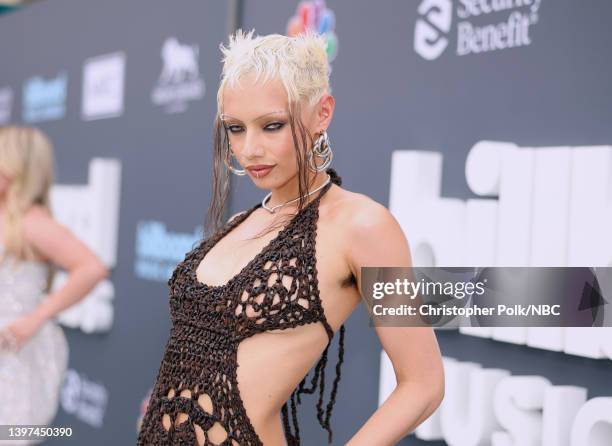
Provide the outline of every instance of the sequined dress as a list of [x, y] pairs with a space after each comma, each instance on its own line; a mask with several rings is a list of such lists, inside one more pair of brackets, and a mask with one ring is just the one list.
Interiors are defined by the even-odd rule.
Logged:
[[[332, 179], [238, 274], [221, 286], [210, 286], [196, 280], [196, 268], [209, 250], [224, 236], [248, 217], [261, 203], [250, 208], [229, 222], [216, 233], [196, 246], [175, 269], [168, 283], [171, 320], [171, 331], [138, 437], [137, 445], [196, 445], [196, 429], [204, 438], [204, 445], [237, 446], [259, 446], [263, 445], [246, 412], [237, 384], [237, 352], [240, 342], [253, 335], [269, 330], [285, 329], [318, 322], [324, 326], [328, 336], [328, 344], [317, 363], [294, 390], [281, 411], [286, 440], [289, 446], [301, 445], [296, 406], [301, 403], [300, 395], [318, 392], [317, 415], [320, 424], [328, 433], [328, 442], [332, 441], [330, 419], [340, 378], [345, 328], [341, 326], [335, 378], [332, 385], [329, 400], [324, 408], [325, 374], [328, 353], [334, 333], [325, 316], [319, 295], [315, 255], [315, 240], [319, 201], [333, 183], [340, 185], [342, 181], [333, 168], [326, 170]], [[213, 442], [207, 432], [213, 427], [223, 434], [224, 440]], [[179, 413], [188, 415], [187, 421], [174, 423]], [[169, 417], [170, 425], [168, 431], [162, 422], [164, 416]], [[284, 275], [292, 278], [290, 287], [282, 279]]]
[[[59, 396], [68, 361], [68, 345], [62, 328], [54, 321], [48, 321], [23, 346], [17, 353], [0, 350], [0, 425], [21, 425], [25, 424], [48, 425], [54, 420], [59, 404]], [[32, 311], [46, 296], [45, 290], [48, 273], [48, 264], [36, 261], [17, 261], [10, 255], [0, 263], [0, 329], [4, 328], [18, 318]], [[0, 440], [0, 445], [40, 444], [40, 441], [33, 441]]]

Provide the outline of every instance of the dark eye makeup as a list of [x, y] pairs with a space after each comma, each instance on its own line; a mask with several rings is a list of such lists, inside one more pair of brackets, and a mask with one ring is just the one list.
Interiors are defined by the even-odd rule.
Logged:
[[[267, 131], [276, 131], [281, 129], [285, 124], [286, 123], [278, 121], [276, 122], [271, 123], [264, 127]], [[239, 125], [226, 125], [225, 127], [227, 131], [233, 134], [239, 133], [242, 131], [242, 127]]]

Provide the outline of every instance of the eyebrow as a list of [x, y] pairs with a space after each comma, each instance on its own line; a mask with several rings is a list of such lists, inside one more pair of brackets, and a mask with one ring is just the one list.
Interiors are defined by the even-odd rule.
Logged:
[[[270, 115], [275, 114], [284, 114], [287, 112], [284, 110], [276, 110], [278, 111], [274, 111], [267, 113], [266, 113], [254, 119], [255, 121]], [[228, 119], [232, 119], [239, 122], [243, 122], [240, 119], [233, 117], [229, 115], [221, 113], [221, 119], [223, 120]]]

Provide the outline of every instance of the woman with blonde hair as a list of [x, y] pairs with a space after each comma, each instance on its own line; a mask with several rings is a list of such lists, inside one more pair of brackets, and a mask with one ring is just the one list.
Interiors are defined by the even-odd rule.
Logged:
[[[221, 82], [218, 90], [214, 140], [213, 195], [208, 213], [208, 233], [177, 267], [169, 282], [172, 329], [138, 438], [138, 445], [299, 445], [301, 441], [296, 411], [302, 395], [318, 392], [317, 417], [332, 443], [331, 413], [339, 387], [346, 320], [360, 302], [361, 266], [411, 266], [409, 245], [398, 223], [385, 207], [365, 195], [345, 190], [335, 169], [331, 168], [332, 148], [327, 132], [336, 102], [329, 89], [329, 68], [324, 37], [309, 31], [292, 37], [275, 34], [257, 37], [239, 30], [230, 37], [229, 47], [219, 46], [224, 56]], [[441, 356], [432, 328], [375, 327], [382, 345], [393, 363], [398, 385], [388, 399], [345, 445], [393, 445], [427, 418], [441, 402], [444, 385]], [[261, 202], [221, 223], [230, 175], [248, 176], [258, 188], [269, 191]], [[329, 402], [324, 403], [325, 375], [329, 349], [335, 333], [339, 331], [339, 350]], [[312, 378], [306, 377], [314, 364]]]
[[[41, 130], [25, 126], [0, 127], [0, 393], [2, 400], [0, 406], [0, 425], [46, 425], [52, 422], [58, 407], [59, 393], [68, 359], [68, 347], [63, 331], [54, 321], [59, 312], [78, 302], [100, 281], [108, 275], [107, 269], [95, 255], [65, 227], [52, 218], [49, 201], [49, 190], [53, 181], [53, 155], [51, 143]], [[69, 271], [67, 282], [51, 293], [52, 268], [55, 264]], [[13, 439], [6, 444], [15, 444]]]

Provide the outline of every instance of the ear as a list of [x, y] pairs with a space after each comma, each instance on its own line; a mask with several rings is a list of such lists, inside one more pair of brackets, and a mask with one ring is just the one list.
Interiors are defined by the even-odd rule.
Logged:
[[333, 96], [329, 94], [325, 94], [321, 99], [317, 108], [316, 124], [315, 128], [319, 131], [326, 130], [329, 126], [331, 122], [333, 115], [335, 104], [335, 100]]

